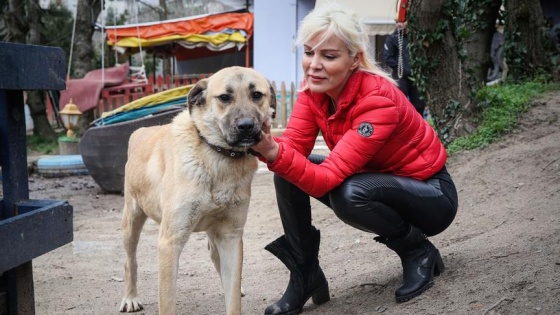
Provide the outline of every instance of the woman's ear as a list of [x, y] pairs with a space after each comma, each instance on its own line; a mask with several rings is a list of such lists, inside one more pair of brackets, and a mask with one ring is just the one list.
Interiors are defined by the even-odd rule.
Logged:
[[353, 62], [351, 66], [351, 70], [352, 70], [356, 69], [359, 65], [361, 60], [363, 57], [363, 52], [360, 52], [356, 53], [353, 59]]

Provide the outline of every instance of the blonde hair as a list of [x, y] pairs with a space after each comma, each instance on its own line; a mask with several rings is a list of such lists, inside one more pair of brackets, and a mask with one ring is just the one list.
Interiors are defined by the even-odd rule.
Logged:
[[301, 46], [320, 33], [323, 33], [322, 37], [317, 46], [321, 45], [334, 35], [344, 42], [352, 58], [358, 53], [362, 53], [362, 57], [359, 62], [358, 69], [367, 72], [380, 76], [395, 84], [395, 80], [383, 69], [379, 66], [375, 59], [368, 54], [368, 45], [369, 41], [367, 33], [360, 17], [353, 11], [346, 9], [335, 3], [329, 3], [329, 4], [312, 10], [301, 22], [296, 41], [296, 46]]

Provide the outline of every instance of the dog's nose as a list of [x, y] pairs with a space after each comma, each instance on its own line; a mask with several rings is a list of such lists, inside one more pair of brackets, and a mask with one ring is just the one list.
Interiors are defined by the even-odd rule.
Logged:
[[237, 125], [238, 130], [242, 133], [245, 134], [250, 134], [253, 130], [255, 125], [252, 119], [246, 118], [238, 120]]

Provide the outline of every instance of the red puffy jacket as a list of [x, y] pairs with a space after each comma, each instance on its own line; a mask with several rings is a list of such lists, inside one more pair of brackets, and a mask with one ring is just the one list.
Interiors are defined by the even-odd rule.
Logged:
[[[411, 105], [404, 94], [393, 84], [382, 77], [361, 71], [357, 71], [350, 76], [338, 100], [336, 113], [330, 117], [329, 110], [330, 97], [322, 93], [314, 93], [308, 90], [300, 93], [283, 136], [274, 138], [279, 144], [278, 156], [274, 161], [267, 164], [269, 169], [296, 185], [308, 194], [317, 197], [323, 196], [353, 174], [367, 172], [383, 172], [423, 180], [427, 179], [439, 171], [445, 165], [447, 154], [435, 131]], [[331, 153], [322, 164], [318, 165], [312, 163], [306, 158], [311, 152], [320, 131]]]

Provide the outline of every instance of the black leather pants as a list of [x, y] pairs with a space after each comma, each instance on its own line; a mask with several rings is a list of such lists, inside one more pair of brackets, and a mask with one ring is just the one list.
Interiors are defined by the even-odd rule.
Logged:
[[[327, 194], [317, 199], [333, 210], [336, 215], [347, 224], [364, 231], [373, 233], [386, 238], [392, 238], [401, 236], [410, 230], [410, 225], [414, 225], [420, 229], [428, 236], [436, 235], [446, 229], [452, 222], [456, 214], [458, 203], [457, 193], [453, 182], [445, 167], [426, 182], [384, 173], [365, 173], [353, 175]], [[305, 243], [310, 237], [312, 222], [310, 200], [310, 196], [291, 183], [279, 176], [275, 175], [274, 180], [279, 210], [286, 238], [295, 256], [303, 260], [307, 260], [306, 254], [310, 245]], [[326, 157], [312, 154], [309, 158], [313, 163], [320, 164]]]

